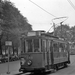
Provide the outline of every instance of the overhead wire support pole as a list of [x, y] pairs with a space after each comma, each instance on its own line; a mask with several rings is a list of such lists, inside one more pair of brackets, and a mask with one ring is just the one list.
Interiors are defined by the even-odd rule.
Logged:
[[64, 22], [59, 23], [61, 24], [61, 39], [62, 37], [62, 23]]
[[55, 23], [53, 21], [54, 33], [54, 37], [55, 35]]
[[[8, 50], [8, 69], [7, 74], [10, 74], [9, 67], [9, 46], [8, 46], [6, 41], [6, 45]], [[8, 32], [7, 30], [7, 41], [8, 41], [9, 30]]]

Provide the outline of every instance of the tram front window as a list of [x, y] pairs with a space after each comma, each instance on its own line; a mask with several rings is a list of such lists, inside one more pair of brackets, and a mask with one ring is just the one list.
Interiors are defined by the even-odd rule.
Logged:
[[26, 46], [27, 52], [33, 52], [32, 49], [32, 39], [30, 40], [26, 40], [27, 45]]
[[30, 39], [26, 40], [26, 52], [40, 52], [39, 47], [39, 39]]
[[39, 39], [35, 39], [33, 40], [34, 46], [34, 52], [39, 52]]

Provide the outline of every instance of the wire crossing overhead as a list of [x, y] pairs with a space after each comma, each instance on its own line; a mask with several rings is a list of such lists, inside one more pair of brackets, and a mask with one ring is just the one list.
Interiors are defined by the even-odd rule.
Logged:
[[75, 5], [70, 1], [72, 0], [67, 0], [69, 3], [73, 8], [75, 11]]
[[56, 16], [47, 11], [32, 1], [30, 0], [28, 0], [38, 7], [50, 15], [54, 17], [56, 17]]

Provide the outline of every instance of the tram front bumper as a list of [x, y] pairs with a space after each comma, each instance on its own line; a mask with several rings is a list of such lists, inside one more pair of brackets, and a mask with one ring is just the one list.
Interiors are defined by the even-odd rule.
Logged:
[[20, 67], [19, 72], [20, 72], [24, 70], [25, 69], [21, 69]]
[[19, 72], [23, 71], [28, 72], [33, 72], [35, 70], [32, 68], [21, 68], [20, 67]]

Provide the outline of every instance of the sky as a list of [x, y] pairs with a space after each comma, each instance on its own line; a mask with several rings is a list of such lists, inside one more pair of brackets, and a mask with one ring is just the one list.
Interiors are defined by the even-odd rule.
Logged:
[[[69, 24], [70, 28], [71, 27], [75, 25], [75, 8], [73, 8], [73, 6], [68, 2], [71, 1], [75, 7], [75, 0], [9, 0], [17, 7], [15, 8], [19, 8], [18, 9], [22, 15], [28, 19], [28, 21], [32, 26], [33, 30], [43, 30], [48, 31], [50, 29], [50, 27], [52, 29], [49, 31], [51, 31], [54, 29], [52, 28], [51, 27], [52, 27], [54, 21], [55, 24], [62, 22], [60, 21], [65, 21], [62, 23], [67, 24]], [[54, 18], [59, 18], [60, 17], [68, 17], [66, 18], [56, 19]], [[33, 2], [35, 3], [32, 3]], [[35, 5], [36, 4], [38, 5]], [[39, 6], [41, 7], [38, 7]], [[44, 9], [41, 9], [42, 8]]]

